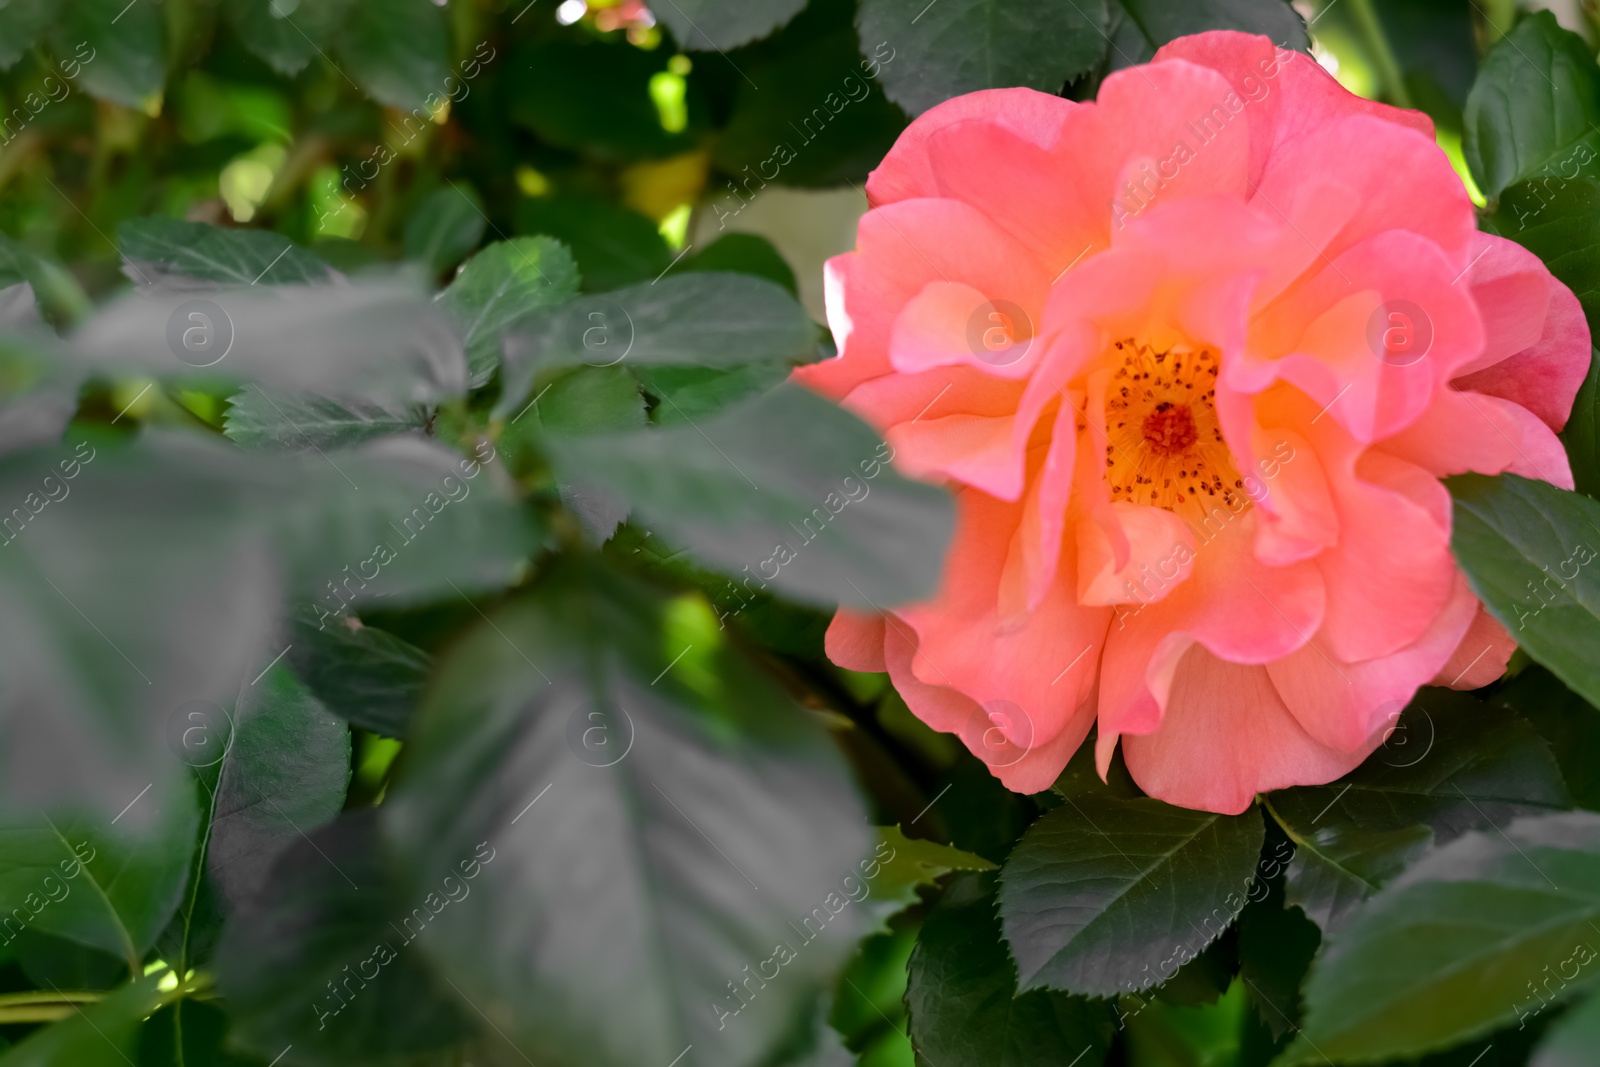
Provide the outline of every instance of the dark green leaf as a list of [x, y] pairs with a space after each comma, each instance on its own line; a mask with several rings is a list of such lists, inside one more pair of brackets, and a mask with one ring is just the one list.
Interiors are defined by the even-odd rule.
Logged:
[[682, 49], [702, 51], [726, 51], [765, 37], [794, 17], [805, 5], [805, 0], [665, 0], [657, 8], [661, 21], [670, 28]]
[[1548, 742], [1567, 785], [1579, 806], [1600, 811], [1600, 711], [1572, 692], [1546, 670], [1531, 665], [1495, 694], [1495, 703], [1516, 712], [1531, 722], [1540, 735]]
[[898, 826], [879, 827], [880, 844], [874, 858], [882, 861], [882, 872], [874, 879], [871, 902], [866, 907], [875, 920], [870, 932], [887, 931], [890, 918], [919, 899], [918, 887], [935, 885], [939, 878], [953, 871], [988, 871], [996, 869], [996, 864], [982, 857], [952, 847], [921, 839], [907, 837]]
[[500, 1006], [499, 1027], [526, 1059], [596, 1065], [753, 1063], [777, 1051], [853, 947], [871, 871], [863, 813], [837, 751], [774, 683], [723, 639], [707, 606], [696, 597], [671, 601], [618, 576], [571, 563], [548, 575], [531, 597], [506, 605], [447, 662], [412, 730], [411, 761], [381, 807], [386, 834], [405, 861], [418, 899], [477, 850], [485, 860], [470, 905], [446, 908], [433, 922], [427, 947], [468, 999]]
[[1015, 975], [1000, 936], [1000, 923], [996, 920], [993, 876], [963, 875], [955, 880], [925, 922], [910, 961], [906, 1000], [919, 1067], [952, 1067], [980, 1063], [997, 1067], [1025, 1067], [1077, 1063], [1099, 1065], [1111, 1041], [1113, 1022], [1109, 1005], [1049, 990], [1018, 991]]
[[1600, 700], [1600, 663], [1593, 654], [1600, 637], [1600, 569], [1594, 566], [1600, 540], [1600, 502], [1543, 482], [1508, 474], [1495, 477], [1468, 474], [1447, 480], [1455, 504], [1452, 548], [1475, 593], [1528, 653], [1592, 703]]
[[224, 0], [224, 10], [245, 46], [283, 75], [292, 76], [300, 73], [311, 59], [330, 50], [332, 39], [352, 6], [350, 0]]
[[1538, 1047], [1528, 1067], [1586, 1067], [1593, 1062], [1596, 1049], [1600, 1049], [1600, 996], [1593, 995], [1561, 1017]]
[[229, 1022], [227, 1014], [215, 1004], [192, 998], [183, 998], [152, 1014], [141, 1029], [137, 1055], [134, 1059], [135, 1067], [259, 1067], [260, 1061], [247, 1060], [233, 1054], [225, 1048]]
[[663, 426], [682, 425], [713, 416], [734, 404], [774, 389], [789, 377], [795, 365], [787, 360], [774, 360], [727, 368], [699, 366], [652, 366], [640, 364], [632, 368], [634, 374], [648, 392], [660, 400], [652, 413], [653, 422]]
[[165, 25], [162, 6], [150, 0], [127, 5], [126, 0], [74, 0], [56, 7], [56, 22], [48, 34], [51, 45], [64, 64], [70, 59], [80, 65], [76, 83], [93, 97], [152, 113], [159, 108], [165, 73]]
[[[0, 233], [0, 284], [9, 288], [26, 282], [38, 304], [67, 324], [78, 319], [90, 311], [89, 300], [72, 274], [59, 264], [29, 247]], [[12, 293], [10, 311], [14, 317], [6, 324], [13, 328], [30, 324], [18, 321], [16, 303], [20, 294]]]
[[1597, 981], [1595, 920], [1600, 919], [1600, 815], [1572, 812], [1520, 819], [1501, 829], [1468, 834], [1433, 853], [1373, 898], [1357, 919], [1331, 937], [1306, 983], [1306, 1021], [1302, 1036], [1288, 1054], [1289, 1063], [1360, 1062], [1412, 1056], [1522, 1021], [1543, 1010], [1549, 999], [1563, 1000]]
[[429, 0], [355, 0], [337, 41], [337, 57], [351, 78], [380, 103], [412, 112], [417, 122], [432, 121], [427, 110], [446, 100], [446, 79], [451, 77], [448, 54], [450, 36], [444, 10]]
[[1479, 189], [1492, 200], [1513, 183], [1539, 178], [1571, 179], [1600, 153], [1600, 72], [1592, 49], [1578, 35], [1561, 28], [1550, 11], [1541, 11], [1521, 20], [1485, 57], [1468, 98], [1464, 118], [1463, 150]]
[[839, 601], [865, 608], [914, 600], [935, 588], [953, 518], [951, 500], [942, 490], [906, 480], [883, 465], [888, 453], [870, 429], [840, 409], [798, 386], [785, 386], [705, 421], [626, 434], [550, 440], [550, 456], [563, 480], [612, 492], [706, 564], [737, 574], [752, 591], [770, 583], [798, 598], [815, 602]]
[[517, 227], [520, 233], [546, 235], [560, 241], [570, 249], [586, 291], [605, 291], [656, 277], [671, 264], [672, 252], [653, 221], [640, 213], [611, 202], [579, 196], [550, 196], [525, 199], [517, 209]]
[[295, 451], [345, 447], [387, 435], [421, 429], [427, 418], [421, 407], [349, 399], [339, 400], [307, 394], [273, 395], [252, 384], [231, 397], [224, 418], [224, 433], [232, 440], [247, 448], [270, 448]]
[[575, 435], [624, 431], [644, 427], [647, 422], [646, 404], [637, 380], [624, 366], [580, 367], [561, 374], [538, 392], [537, 397], [517, 418], [528, 431], [539, 429], [549, 433]]
[[1302, 912], [1286, 905], [1282, 878], [1273, 878], [1257, 884], [1266, 886], [1266, 893], [1254, 893], [1237, 921], [1239, 973], [1263, 1023], [1276, 1039], [1300, 1025], [1300, 988], [1322, 936], [1317, 926]]
[[364, 625], [352, 625], [352, 619], [319, 619], [315, 609], [301, 604], [291, 613], [293, 646], [286, 659], [309, 689], [330, 710], [358, 726], [389, 737], [403, 738], [424, 686], [433, 661], [428, 654], [384, 630]]
[[[1127, 20], [1151, 52], [1178, 37], [1207, 31], [1224, 29], [1268, 36], [1281, 47], [1304, 51], [1309, 47], [1306, 26], [1299, 14], [1284, 0], [1192, 0], [1186, 3], [1166, 3], [1159, 0], [1116, 0]], [[1146, 55], [1120, 55], [1113, 51], [1113, 65], [1122, 66], [1147, 59]]]
[[9, 70], [30, 49], [51, 21], [56, 8], [46, 0], [5, 0], [0, 6], [0, 70]]
[[250, 286], [256, 284], [312, 284], [328, 282], [334, 275], [330, 268], [317, 257], [281, 235], [265, 230], [231, 229], [175, 219], [154, 217], [130, 220], [118, 227], [119, 249], [128, 262], [127, 273], [132, 280], [149, 285], [181, 277], [226, 286]]
[[505, 334], [542, 309], [559, 305], [577, 294], [578, 276], [571, 254], [558, 241], [539, 237], [495, 242], [473, 256], [463, 266], [439, 300], [456, 320], [465, 340], [471, 383], [478, 386], [489, 380], [500, 361]]
[[406, 224], [403, 241], [406, 257], [425, 263], [436, 273], [459, 263], [479, 245], [488, 223], [482, 200], [474, 189], [457, 184], [436, 190], [420, 203]]
[[1257, 810], [1233, 817], [1183, 809], [1145, 798], [1128, 800], [1089, 795], [1075, 798], [1036, 821], [1011, 853], [1001, 871], [1000, 914], [1024, 990], [1048, 988], [1105, 996], [1146, 988], [1167, 980], [1224, 932], [1246, 902], [1265, 832]]
[[1518, 816], [1567, 807], [1570, 799], [1548, 745], [1527, 725], [1466, 695], [1438, 688], [1424, 688], [1382, 746], [1352, 774], [1325, 786], [1299, 787], [1269, 794], [1269, 808], [1297, 846], [1287, 879], [1287, 904], [1297, 905], [1326, 932], [1342, 925], [1360, 903], [1435, 843], [1443, 844], [1467, 831], [1502, 824]]
[[768, 239], [754, 234], [728, 233], [679, 262], [672, 271], [713, 271], [746, 273], [765, 278], [783, 287], [792, 295], [798, 295], [798, 287], [793, 269]]
[[895, 62], [885, 65], [880, 75], [886, 94], [912, 114], [918, 114], [951, 97], [982, 89], [1021, 86], [1056, 94], [1066, 82], [1094, 66], [1105, 53], [1106, 0], [1049, 0], [1021, 6], [1002, 0], [944, 0], [930, 5], [920, 0], [863, 0], [858, 20], [863, 41], [891, 40], [896, 48]]
[[1576, 490], [1600, 499], [1600, 350], [1592, 350], [1589, 370], [1575, 398], [1570, 416], [1561, 436], [1571, 467]]
[[439, 893], [451, 893], [455, 910], [478, 907], [482, 882], [453, 876], [448, 886], [433, 885], [434, 898], [406, 896], [392, 873], [370, 811], [343, 817], [288, 846], [259, 893], [230, 923], [217, 953], [218, 983], [227, 997], [241, 1044], [268, 1061], [293, 1044], [292, 1063], [338, 1067], [353, 1063], [400, 1063], [421, 1053], [454, 1045], [469, 1035], [477, 1017], [433, 970], [427, 954], [439, 935], [429, 931], [433, 907], [452, 907]]
[[1593, 332], [1600, 321], [1600, 179], [1584, 174], [1572, 179], [1542, 179], [1514, 184], [1502, 192], [1497, 211], [1484, 219], [1484, 228], [1523, 245], [1542, 259], [1553, 275], [1577, 295]]
[[61, 1022], [41, 1028], [26, 1039], [0, 1056], [0, 1067], [126, 1067], [138, 1046], [141, 1023], [162, 1001], [158, 986], [160, 976], [152, 975], [130, 983], [102, 1001], [81, 1010]]

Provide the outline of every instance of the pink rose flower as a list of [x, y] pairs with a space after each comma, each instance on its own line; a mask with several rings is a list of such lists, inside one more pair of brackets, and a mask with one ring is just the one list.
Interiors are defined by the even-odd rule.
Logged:
[[1523, 248], [1476, 230], [1473, 206], [1422, 116], [1351, 96], [1309, 58], [1241, 33], [1215, 32], [1173, 41], [1149, 64], [1110, 75], [1091, 104], [1017, 88], [952, 98], [915, 120], [871, 177], [856, 250], [827, 264], [827, 308], [840, 355], [795, 375], [877, 426], [908, 474], [948, 484], [958, 497], [959, 524], [938, 592], [927, 602], [871, 615], [840, 611], [827, 633], [828, 654], [846, 669], [887, 670], [911, 709], [933, 728], [956, 733], [1014, 791], [1046, 789], [1096, 722], [1102, 775], [1120, 739], [1128, 767], [1145, 792], [1177, 805], [1237, 814], [1261, 791], [1337, 779], [1375, 749], [1421, 684], [1476, 688], [1500, 676], [1515, 643], [1472, 595], [1450, 552], [1451, 502], [1441, 476], [1509, 471], [1571, 487], [1570, 467], [1557, 436], [1589, 364], [1589, 332], [1576, 298]]

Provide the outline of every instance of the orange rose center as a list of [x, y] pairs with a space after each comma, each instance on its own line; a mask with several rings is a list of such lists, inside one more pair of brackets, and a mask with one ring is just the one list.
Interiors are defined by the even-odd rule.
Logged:
[[1112, 372], [1105, 408], [1107, 437], [1105, 466], [1112, 500], [1153, 506], [1198, 519], [1218, 503], [1227, 503], [1235, 513], [1250, 505], [1242, 490], [1242, 482], [1221, 433], [1215, 409], [1216, 352], [1180, 345], [1160, 352], [1131, 338], [1114, 344], [1106, 356]]

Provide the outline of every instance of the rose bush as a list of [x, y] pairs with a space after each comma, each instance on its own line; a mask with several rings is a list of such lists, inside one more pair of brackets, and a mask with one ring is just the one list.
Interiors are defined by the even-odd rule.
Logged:
[[1149, 795], [1190, 807], [1236, 814], [1260, 791], [1333, 780], [1361, 763], [1420, 685], [1478, 688], [1502, 674], [1515, 641], [1475, 599], [1450, 552], [1451, 507], [1442, 476], [1507, 471], [1571, 487], [1569, 464], [1557, 438], [1589, 362], [1589, 332], [1576, 298], [1521, 246], [1477, 231], [1472, 203], [1423, 116], [1349, 95], [1307, 55], [1276, 50], [1268, 38], [1219, 31], [1173, 41], [1148, 64], [1110, 74], [1094, 102], [1076, 103], [1022, 88], [974, 92], [937, 106], [913, 122], [871, 177], [856, 250], [829, 262], [826, 299], [839, 356], [795, 373], [883, 431], [906, 472], [956, 489], [961, 519], [939, 592], [928, 601], [871, 615], [841, 609], [828, 631], [828, 654], [844, 668], [887, 671], [914, 713], [936, 729], [955, 733], [1014, 791], [1044, 790], [1097, 724], [1096, 759], [1103, 775], [1120, 739], [1130, 773]]

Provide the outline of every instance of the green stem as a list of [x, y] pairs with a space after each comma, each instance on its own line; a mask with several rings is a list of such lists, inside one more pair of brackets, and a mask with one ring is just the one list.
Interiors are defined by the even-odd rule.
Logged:
[[1414, 106], [1404, 82], [1399, 63], [1375, 10], [1371, 0], [1349, 0], [1351, 10], [1378, 73], [1383, 94], [1390, 102], [1399, 107], [1410, 108]]

